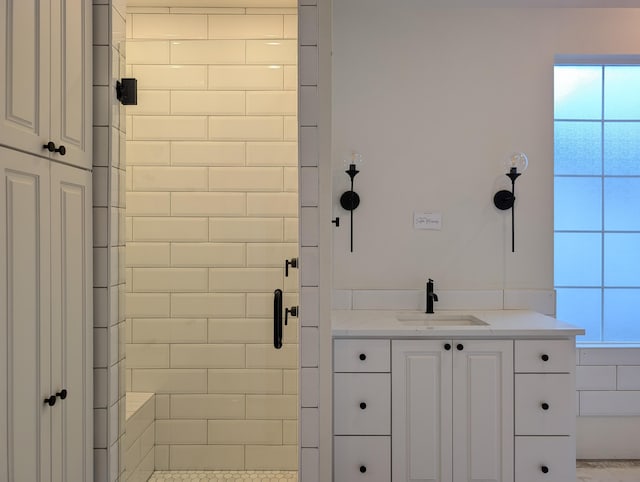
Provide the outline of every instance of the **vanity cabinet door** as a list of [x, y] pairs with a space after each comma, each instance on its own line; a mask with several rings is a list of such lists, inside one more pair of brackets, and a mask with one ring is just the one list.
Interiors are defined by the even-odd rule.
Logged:
[[513, 342], [509, 340], [457, 340], [453, 342], [454, 351], [453, 360], [453, 482], [481, 482], [488, 481], [513, 482], [514, 439], [513, 417]]
[[513, 342], [509, 340], [393, 340], [392, 345], [392, 482], [513, 482], [514, 451], [513, 444]]
[[452, 480], [452, 354], [451, 343], [446, 341], [426, 340], [392, 340], [392, 481], [397, 482], [411, 481], [420, 482], [447, 482]]

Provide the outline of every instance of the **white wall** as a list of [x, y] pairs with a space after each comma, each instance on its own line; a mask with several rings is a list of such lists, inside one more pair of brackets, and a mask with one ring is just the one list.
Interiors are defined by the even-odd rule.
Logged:
[[[365, 303], [397, 308], [423, 302], [425, 278], [434, 277], [443, 302], [451, 290], [482, 290], [482, 300], [467, 291], [460, 291], [454, 300], [467, 303], [506, 303], [510, 293], [535, 309], [553, 314], [553, 303], [548, 296], [553, 287], [553, 70], [554, 55], [640, 54], [640, 9], [464, 8], [432, 8], [437, 2], [393, 2], [382, 0], [336, 0], [333, 7], [333, 147], [334, 211], [345, 223], [333, 233], [334, 307], [357, 308]], [[639, 458], [636, 432], [640, 422], [637, 400], [640, 395], [640, 357], [638, 349], [578, 349], [576, 406], [578, 415], [577, 447], [579, 458]], [[523, 150], [529, 155], [530, 167], [517, 183], [516, 252], [510, 253], [510, 215], [493, 208], [492, 197], [498, 188], [509, 186], [501, 168], [501, 159], [514, 150]], [[349, 187], [342, 161], [355, 149], [366, 159], [355, 182], [363, 203], [354, 213], [354, 253], [349, 253], [348, 213], [336, 205], [340, 193]], [[443, 213], [442, 231], [413, 231], [412, 212], [433, 210]], [[547, 290], [537, 292], [500, 290]]]
[[[335, 213], [345, 221], [334, 233], [334, 289], [422, 289], [427, 276], [434, 278], [439, 289], [551, 289], [553, 285], [553, 68], [555, 54], [636, 54], [640, 52], [640, 9], [615, 9], [431, 8], [424, 2], [394, 2], [382, 0], [339, 0], [334, 3], [333, 26], [333, 156]], [[510, 213], [496, 210], [491, 199], [498, 188], [509, 186], [500, 161], [513, 150], [522, 150], [529, 155], [530, 167], [516, 184], [516, 253], [510, 253]], [[354, 253], [348, 253], [348, 214], [337, 205], [338, 194], [347, 188], [348, 178], [342, 171], [342, 161], [353, 149], [362, 152], [365, 162], [355, 184], [363, 203], [354, 213]], [[413, 231], [413, 211], [441, 211], [443, 218], [441, 231]]]

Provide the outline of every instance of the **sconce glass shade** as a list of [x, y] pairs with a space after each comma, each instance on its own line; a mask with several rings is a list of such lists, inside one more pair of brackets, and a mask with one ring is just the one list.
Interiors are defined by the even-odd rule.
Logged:
[[521, 152], [516, 152], [511, 154], [504, 160], [503, 165], [506, 172], [509, 173], [515, 168], [516, 170], [515, 172], [522, 174], [526, 170], [528, 166], [528, 159], [525, 153]]

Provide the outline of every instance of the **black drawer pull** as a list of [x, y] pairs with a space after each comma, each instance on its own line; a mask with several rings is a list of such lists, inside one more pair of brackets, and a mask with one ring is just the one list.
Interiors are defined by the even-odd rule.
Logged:
[[53, 395], [49, 397], [44, 399], [44, 403], [48, 404], [50, 406], [54, 406], [56, 402], [57, 399], [55, 395]]
[[359, 405], [362, 410], [366, 409], [367, 405], [365, 402], [361, 402]]
[[542, 354], [541, 356], [541, 360], [545, 362], [547, 362], [549, 360], [549, 356], [546, 354]]
[[362, 353], [359, 355], [359, 359], [363, 361], [366, 360], [367, 356], [366, 358], [366, 354]]
[[458, 351], [462, 351], [464, 348], [465, 347], [461, 344], [456, 344], [458, 345], [456, 347]]
[[61, 391], [56, 393], [56, 396], [63, 400], [67, 398], [68, 392], [66, 389], [62, 389]]
[[544, 401], [541, 405], [541, 408], [546, 411], [547, 410], [550, 408], [549, 404], [545, 402]]
[[543, 465], [540, 468], [542, 472], [542, 473], [547, 474], [549, 472], [549, 468], [547, 466]]
[[451, 344], [447, 343], [444, 345], [444, 349], [447, 351], [449, 351], [451, 348]]
[[362, 465], [359, 469], [361, 473], [365, 473], [367, 470], [366, 466]]

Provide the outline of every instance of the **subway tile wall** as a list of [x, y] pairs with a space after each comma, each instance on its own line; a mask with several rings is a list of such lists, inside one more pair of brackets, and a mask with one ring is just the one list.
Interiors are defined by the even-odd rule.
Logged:
[[123, 440], [125, 429], [125, 321], [124, 304], [125, 282], [124, 261], [125, 231], [125, 127], [124, 112], [116, 98], [115, 84], [125, 73], [125, 28], [126, 6], [124, 0], [93, 0], [93, 194], [94, 261], [94, 481], [99, 482], [125, 481], [125, 444]]
[[576, 402], [578, 416], [640, 416], [640, 348], [606, 347], [579, 348], [577, 352], [576, 382], [577, 394]]
[[273, 289], [284, 289], [286, 307], [298, 303], [298, 270], [284, 278], [284, 260], [298, 255], [297, 52], [297, 8], [223, 8], [209, 9], [169, 8], [129, 8], [127, 20], [127, 74], [138, 79], [138, 105], [127, 108], [126, 278], [127, 282], [127, 390], [156, 393], [156, 469], [298, 469], [298, 321], [293, 318], [285, 328], [283, 349], [273, 349]]

